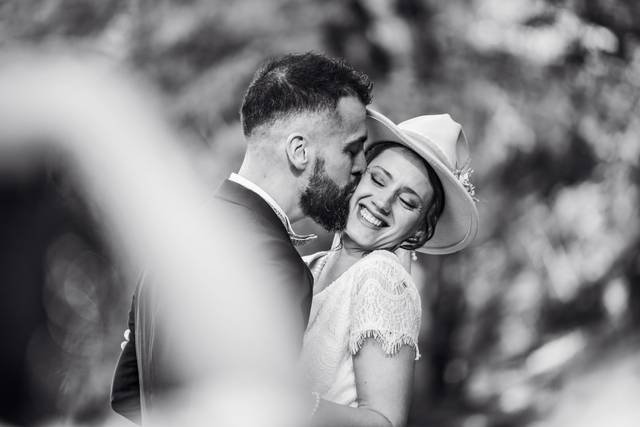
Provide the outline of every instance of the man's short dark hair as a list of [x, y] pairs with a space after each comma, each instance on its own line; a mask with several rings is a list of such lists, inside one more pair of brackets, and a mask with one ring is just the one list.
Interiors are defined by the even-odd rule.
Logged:
[[367, 75], [354, 69], [344, 61], [316, 53], [309, 52], [302, 54], [289, 54], [267, 62], [257, 71], [245, 94], [241, 109], [241, 117], [244, 135], [248, 136], [259, 126], [272, 122], [287, 115], [306, 111], [315, 112], [335, 110], [340, 99], [346, 96], [356, 96], [365, 106], [371, 102], [372, 84]]

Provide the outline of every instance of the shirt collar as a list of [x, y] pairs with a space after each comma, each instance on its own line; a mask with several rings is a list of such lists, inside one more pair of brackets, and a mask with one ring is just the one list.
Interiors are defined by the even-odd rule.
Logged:
[[238, 184], [255, 193], [265, 201], [271, 208], [282, 223], [286, 230], [294, 246], [300, 246], [305, 244], [318, 237], [314, 234], [300, 235], [295, 232], [292, 227], [289, 219], [284, 211], [270, 195], [257, 185], [246, 178], [235, 173], [231, 173], [229, 180]]

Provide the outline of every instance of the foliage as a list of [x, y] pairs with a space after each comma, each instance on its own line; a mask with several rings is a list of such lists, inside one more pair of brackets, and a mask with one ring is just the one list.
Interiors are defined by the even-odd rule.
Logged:
[[[634, 285], [640, 276], [639, 182], [640, 88], [640, 6], [633, 0], [509, 0], [449, 0], [344, 1], [304, 2], [289, 0], [184, 1], [52, 0], [45, 2], [22, 0], [0, 5], [1, 34], [6, 46], [24, 43], [73, 43], [99, 50], [134, 69], [157, 87], [194, 156], [194, 164], [213, 185], [238, 166], [244, 149], [237, 114], [241, 96], [254, 70], [266, 56], [293, 51], [318, 50], [341, 56], [375, 78], [375, 104], [397, 121], [424, 113], [448, 112], [463, 124], [472, 146], [482, 228], [474, 248], [448, 257], [421, 257], [416, 274], [421, 279], [425, 313], [423, 340], [425, 359], [418, 364], [413, 422], [446, 425], [526, 425], [562, 406], [562, 391], [588, 370], [607, 371], [597, 360], [600, 356], [612, 359], [636, 348], [625, 343], [640, 321], [640, 293]], [[61, 411], [78, 410], [66, 405]]]

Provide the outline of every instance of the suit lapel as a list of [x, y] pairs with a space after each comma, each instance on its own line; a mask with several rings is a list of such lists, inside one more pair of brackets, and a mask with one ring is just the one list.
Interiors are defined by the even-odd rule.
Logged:
[[243, 206], [252, 211], [265, 220], [275, 229], [281, 230], [289, 241], [289, 235], [282, 222], [267, 202], [256, 193], [237, 183], [226, 179], [220, 186], [216, 192], [215, 197], [230, 203]]

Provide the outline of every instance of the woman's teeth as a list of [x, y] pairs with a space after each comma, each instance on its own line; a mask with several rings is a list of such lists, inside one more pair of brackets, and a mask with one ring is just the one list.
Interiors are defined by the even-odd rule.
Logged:
[[372, 225], [378, 227], [380, 227], [383, 223], [382, 221], [374, 217], [372, 213], [364, 207], [363, 206], [360, 210], [360, 214], [363, 219]]

